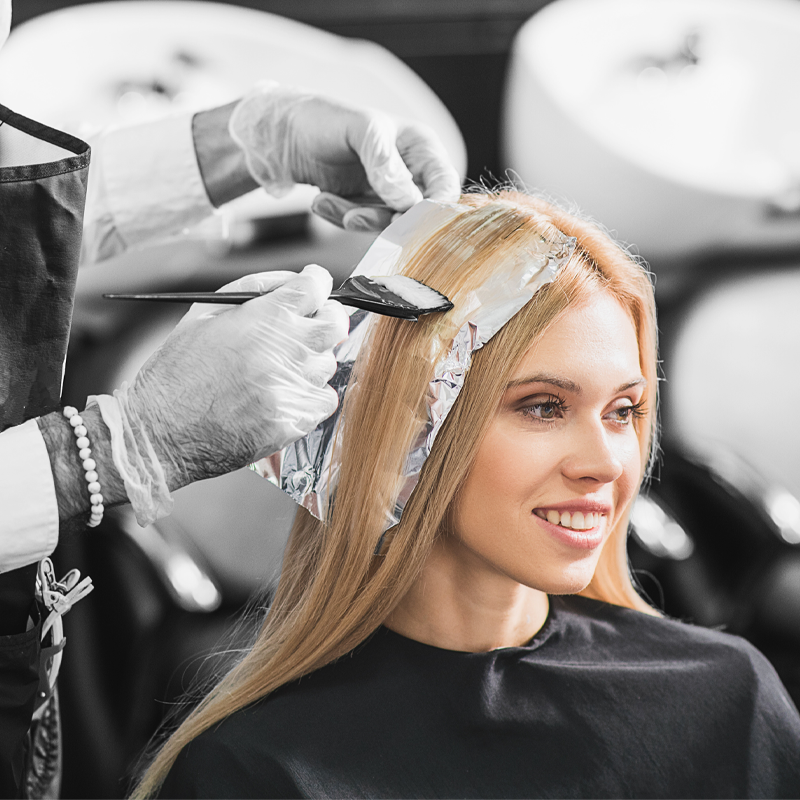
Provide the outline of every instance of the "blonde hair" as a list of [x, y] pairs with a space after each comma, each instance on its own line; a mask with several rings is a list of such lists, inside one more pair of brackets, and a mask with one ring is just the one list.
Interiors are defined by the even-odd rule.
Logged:
[[[454, 311], [422, 318], [418, 323], [384, 318], [374, 325], [366, 356], [355, 365], [355, 380], [346, 396], [343, 428], [338, 434], [342, 463], [334, 511], [325, 525], [300, 508], [289, 539], [276, 595], [254, 645], [165, 742], [133, 794], [140, 798], [156, 792], [181, 749], [205, 730], [240, 709], [349, 652], [376, 630], [407, 592], [422, 569], [436, 536], [444, 529], [454, 496], [464, 481], [511, 373], [529, 348], [565, 310], [603, 291], [612, 294], [629, 313], [637, 333], [642, 373], [646, 379], [645, 415], [634, 423], [640, 444], [642, 480], [647, 472], [656, 434], [657, 343], [653, 290], [647, 271], [599, 228], [541, 200], [514, 191], [484, 192], [464, 195], [460, 202], [470, 209], [404, 254], [403, 274], [421, 280], [454, 300]], [[434, 362], [445, 352], [462, 322], [470, 294], [542, 234], [553, 237], [558, 231], [577, 238], [577, 249], [552, 284], [545, 286], [475, 357], [460, 395], [443, 426], [403, 514], [379, 557], [374, 552], [399, 487], [404, 460], [425, 416], [425, 395]], [[626, 551], [627, 509], [603, 550], [594, 576], [583, 595], [654, 614], [632, 585]]]

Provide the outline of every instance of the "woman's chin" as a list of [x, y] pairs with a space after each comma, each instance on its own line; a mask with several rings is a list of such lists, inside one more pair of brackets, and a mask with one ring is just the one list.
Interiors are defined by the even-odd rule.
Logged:
[[572, 563], [566, 566], [557, 567], [532, 575], [526, 576], [520, 581], [521, 576], [515, 576], [520, 583], [548, 594], [557, 595], [577, 594], [587, 588], [594, 576], [597, 560], [596, 558], [590, 558], [577, 563]]

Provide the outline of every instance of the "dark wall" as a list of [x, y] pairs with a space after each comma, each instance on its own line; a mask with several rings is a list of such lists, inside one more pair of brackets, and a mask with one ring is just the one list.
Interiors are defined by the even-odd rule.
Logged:
[[[298, 20], [340, 35], [369, 39], [386, 47], [420, 75], [445, 103], [458, 123], [466, 140], [469, 155], [468, 178], [475, 180], [490, 173], [500, 178], [502, 170], [499, 154], [498, 128], [508, 53], [515, 33], [526, 20], [550, 0], [221, 0], [231, 4], [260, 9]], [[14, 0], [14, 25], [40, 14], [77, 4], [71, 0]]]

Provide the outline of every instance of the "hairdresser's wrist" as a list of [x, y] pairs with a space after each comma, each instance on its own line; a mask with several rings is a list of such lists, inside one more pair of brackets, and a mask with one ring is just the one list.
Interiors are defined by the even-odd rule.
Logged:
[[[60, 411], [37, 419], [50, 461], [58, 506], [59, 520], [63, 522], [88, 513], [91, 505], [83, 466], [72, 427]], [[113, 462], [109, 432], [97, 407], [92, 406], [81, 413], [90, 441], [91, 457], [95, 462], [102, 493], [104, 507], [125, 502], [127, 498], [123, 482]]]
[[193, 118], [192, 131], [197, 159], [203, 181], [210, 200], [215, 208], [240, 196], [258, 188], [258, 183], [252, 178], [246, 164], [244, 154], [229, 135], [228, 124], [238, 100], [225, 106], [197, 113]]

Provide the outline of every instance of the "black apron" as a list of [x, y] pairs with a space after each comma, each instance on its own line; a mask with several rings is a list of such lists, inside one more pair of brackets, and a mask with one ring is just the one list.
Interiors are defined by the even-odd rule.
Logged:
[[[59, 408], [64, 362], [71, 320], [80, 249], [90, 149], [84, 141], [23, 117], [0, 105], [0, 431]], [[21, 789], [26, 739], [39, 687], [39, 625], [23, 634], [30, 607], [37, 564], [0, 575], [0, 796], [15, 796]], [[44, 774], [41, 789], [53, 783]]]
[[[0, 167], [0, 430], [59, 408], [64, 359], [71, 320], [80, 249], [90, 150], [89, 145], [76, 138], [30, 120], [0, 105], [0, 126], [16, 131], [14, 139], [23, 155], [27, 139], [31, 152], [53, 146], [53, 155], [62, 150], [75, 155], [33, 165]], [[0, 148], [0, 164], [4, 154]]]

